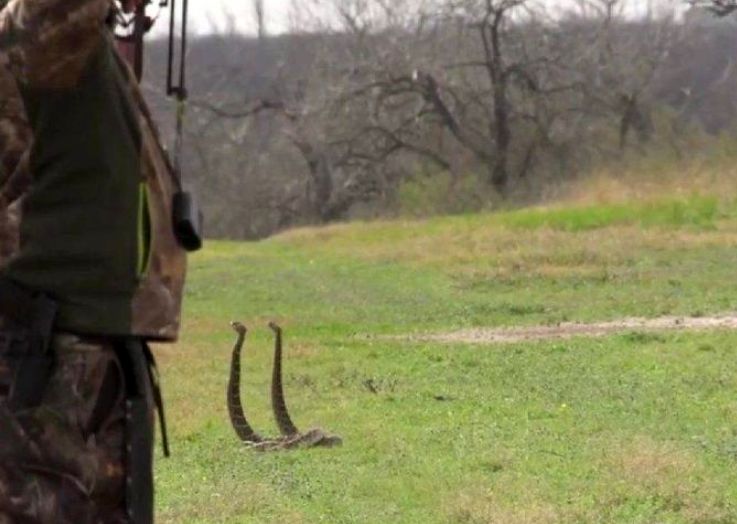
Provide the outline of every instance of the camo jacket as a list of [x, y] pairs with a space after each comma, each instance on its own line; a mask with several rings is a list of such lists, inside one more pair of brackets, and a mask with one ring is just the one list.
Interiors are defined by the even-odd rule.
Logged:
[[30, 131], [21, 99], [14, 77], [5, 68], [0, 68], [0, 268], [18, 250], [18, 230], [20, 218], [20, 199], [27, 189], [30, 182], [30, 174], [27, 168], [26, 156], [30, 143]]
[[[48, 151], [48, 144], [42, 144], [40, 132], [56, 125], [54, 120], [43, 123], [42, 130], [29, 118], [35, 135], [28, 166], [33, 182], [24, 200], [20, 250], [5, 268], [7, 276], [36, 289], [46, 291], [60, 302], [59, 321], [65, 330], [102, 335], [136, 335], [150, 340], [170, 341], [178, 337], [182, 292], [186, 270], [186, 256], [174, 235], [171, 223], [173, 194], [177, 185], [161, 144], [158, 133], [133, 73], [118, 56], [109, 29], [104, 25], [112, 3], [109, 0], [10, 0], [0, 13], [0, 67], [11, 74], [23, 92], [28, 116], [37, 116], [38, 111], [28, 110], [28, 93], [34, 94], [42, 105], [62, 92], [73, 98], [75, 89], [89, 97], [89, 91], [84, 91], [91, 67], [104, 60], [106, 79], [126, 112], [120, 119], [135, 122], [135, 137], [125, 142], [136, 143], [137, 169], [130, 170], [146, 194], [138, 200], [141, 210], [126, 210], [126, 217], [140, 215], [146, 233], [133, 240], [127, 232], [121, 242], [132, 247], [123, 252], [127, 258], [137, 259], [139, 270], [131, 282], [115, 282], [117, 275], [113, 274], [107, 280], [95, 264], [95, 256], [112, 268], [119, 261], [105, 260], [105, 252], [88, 255], [80, 249], [65, 259], [59, 256], [65, 246], [55, 246], [44, 252], [43, 244], [29, 247], [34, 235], [25, 233], [30, 228], [32, 211], [37, 214], [48, 213], [45, 229], [37, 225], [33, 231], [35, 238], [47, 236], [46, 241], [52, 243], [56, 240], [48, 229], [59, 228], [62, 221], [67, 229], [60, 229], [59, 232], [80, 246], [76, 225], [81, 231], [91, 231], [89, 224], [100, 218], [114, 223], [102, 212], [86, 218], [73, 215], [68, 221], [59, 210], [47, 204], [63, 202], [75, 206], [75, 195], [71, 188], [66, 196], [62, 187], [80, 183], [78, 174], [63, 172], [63, 162], [59, 162], [53, 176], [43, 171], [49, 162], [59, 157], [58, 151]], [[72, 156], [101, 155], [107, 145], [100, 146], [94, 152], [74, 151]], [[54, 186], [53, 200], [40, 194]], [[104, 195], [111, 203], [119, 206], [114, 193]], [[87, 267], [78, 266], [76, 257], [86, 257]], [[77, 199], [77, 204], [89, 204], [92, 198]], [[94, 129], [95, 122], [89, 118], [86, 129]], [[47, 146], [42, 162], [35, 158]], [[121, 200], [132, 201], [133, 195], [121, 195]], [[88, 249], [94, 250], [97, 244], [93, 238]], [[114, 170], [115, 161], [103, 159]], [[125, 261], [126, 267], [137, 264], [133, 260]], [[114, 310], [116, 318], [104, 312]], [[84, 149], [80, 138], [75, 144]], [[91, 282], [98, 282], [98, 288], [93, 289]], [[113, 247], [113, 240], [102, 239]], [[84, 272], [94, 276], [85, 280]], [[21, 144], [13, 149], [24, 150]]]

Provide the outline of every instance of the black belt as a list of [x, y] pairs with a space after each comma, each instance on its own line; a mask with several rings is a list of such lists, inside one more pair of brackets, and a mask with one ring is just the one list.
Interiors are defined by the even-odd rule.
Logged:
[[153, 459], [154, 428], [149, 417], [152, 402], [158, 412], [165, 457], [169, 455], [168, 441], [160, 387], [154, 358], [146, 342], [136, 338], [123, 339], [116, 347], [126, 378], [126, 487], [126, 503], [128, 514], [132, 522], [139, 524], [151, 524], [153, 520], [153, 477], [152, 473]]

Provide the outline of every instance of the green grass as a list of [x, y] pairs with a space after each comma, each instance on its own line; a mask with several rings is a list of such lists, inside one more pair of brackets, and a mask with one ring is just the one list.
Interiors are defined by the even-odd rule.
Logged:
[[529, 229], [538, 229], [544, 227], [566, 231], [582, 231], [602, 228], [615, 225], [639, 225], [643, 227], [664, 226], [707, 228], [714, 227], [716, 220], [725, 217], [728, 213], [726, 209], [720, 207], [717, 198], [696, 195], [686, 198], [657, 200], [652, 202], [623, 203], [551, 210], [525, 210], [501, 215], [502, 223], [514, 227]]
[[[696, 197], [658, 203], [527, 211], [415, 221], [358, 224], [291, 232], [263, 243], [210, 243], [206, 251], [192, 258], [183, 339], [179, 346], [159, 348], [174, 444], [174, 458], [157, 461], [158, 515], [161, 522], [496, 523], [737, 523], [737, 332], [661, 334], [627, 333], [606, 338], [480, 346], [413, 343], [382, 336], [480, 326], [525, 325], [669, 314], [702, 315], [737, 309], [737, 224], [727, 203]], [[343, 448], [261, 455], [244, 449], [229, 426], [223, 399], [233, 335], [227, 321], [238, 318], [251, 326], [244, 391], [252, 421], [262, 431], [275, 433], [267, 398], [271, 343], [265, 322], [274, 317], [284, 324], [287, 338], [286, 389], [296, 422], [306, 428], [317, 425], [344, 436]]]

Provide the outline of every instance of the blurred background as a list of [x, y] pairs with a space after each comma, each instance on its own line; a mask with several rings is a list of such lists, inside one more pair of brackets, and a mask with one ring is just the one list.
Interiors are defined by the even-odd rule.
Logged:
[[[705, 9], [672, 0], [283, 0], [194, 0], [189, 65], [191, 99], [187, 132], [187, 177], [203, 197], [210, 237], [245, 239], [262, 238], [289, 227], [356, 219], [466, 213], [569, 200], [599, 201], [654, 196], [662, 192], [724, 192], [731, 184], [737, 101], [734, 96], [737, 19], [716, 17]], [[166, 43], [160, 38], [149, 45], [145, 87], [168, 137], [171, 133], [172, 109], [162, 93], [166, 56]]]

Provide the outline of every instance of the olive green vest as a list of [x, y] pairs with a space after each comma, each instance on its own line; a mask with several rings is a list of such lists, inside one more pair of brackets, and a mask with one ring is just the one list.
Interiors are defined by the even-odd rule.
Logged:
[[20, 85], [34, 137], [31, 164], [34, 183], [24, 202], [20, 251], [4, 271], [7, 276], [33, 289], [44, 291], [60, 302], [57, 329], [75, 332], [108, 335], [130, 335], [132, 317], [131, 304], [148, 256], [149, 240], [149, 220], [140, 166], [141, 132], [135, 106], [126, 87], [126, 79], [110, 43], [105, 39], [91, 61], [78, 86], [71, 90], [34, 90]]

